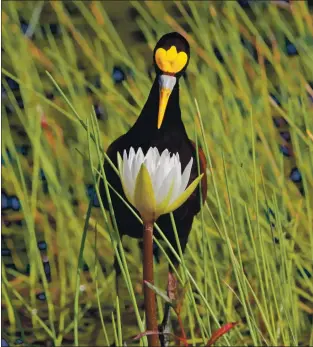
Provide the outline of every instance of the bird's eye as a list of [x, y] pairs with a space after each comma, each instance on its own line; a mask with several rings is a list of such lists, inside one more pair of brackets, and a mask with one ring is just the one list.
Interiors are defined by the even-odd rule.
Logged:
[[177, 53], [177, 50], [175, 46], [171, 46], [169, 50], [166, 50], [162, 48], [158, 48], [156, 51], [155, 55], [155, 59], [156, 63], [162, 72], [166, 73], [175, 74], [182, 70], [186, 64], [188, 59], [188, 57], [186, 53], [185, 52], [181, 52]]

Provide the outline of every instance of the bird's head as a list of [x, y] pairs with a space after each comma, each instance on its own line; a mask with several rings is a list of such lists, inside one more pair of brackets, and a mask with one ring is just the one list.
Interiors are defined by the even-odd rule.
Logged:
[[188, 64], [190, 56], [190, 50], [188, 42], [183, 36], [176, 32], [172, 32], [165, 35], [158, 41], [154, 50], [154, 63], [160, 88], [160, 95], [158, 117], [158, 122], [157, 126], [159, 130], [161, 127], [170, 95], [177, 81], [182, 75]]

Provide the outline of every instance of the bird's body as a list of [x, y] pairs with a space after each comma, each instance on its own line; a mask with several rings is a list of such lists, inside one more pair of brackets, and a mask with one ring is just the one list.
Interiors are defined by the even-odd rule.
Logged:
[[[106, 153], [117, 168], [118, 152], [123, 155], [124, 150], [129, 151], [132, 146], [136, 152], [140, 147], [145, 155], [150, 147], [155, 147], [161, 152], [166, 149], [172, 154], [179, 154], [182, 172], [184, 170], [191, 158], [194, 158], [188, 185], [192, 182], [203, 172], [201, 184], [181, 206], [173, 212], [182, 250], [184, 252], [195, 215], [199, 212], [201, 206], [200, 189], [202, 190], [202, 197], [204, 202], [207, 193], [206, 168], [206, 160], [202, 151], [199, 147], [200, 174], [197, 163], [197, 152], [194, 144], [188, 137], [181, 116], [181, 111], [179, 103], [179, 80], [188, 65], [190, 54], [189, 45], [185, 38], [177, 33], [170, 33], [163, 36], [156, 45], [153, 56], [156, 73], [156, 77], [146, 102], [139, 117], [130, 130], [112, 143]], [[118, 229], [121, 236], [126, 235], [136, 238], [143, 238], [143, 226], [118, 196], [111, 191], [111, 196]], [[169, 214], [159, 216], [156, 222], [174, 248], [179, 250]], [[113, 169], [108, 161], [104, 161], [104, 170], [108, 181], [114, 187], [116, 191], [126, 199], [119, 176]], [[100, 183], [100, 192], [105, 209], [109, 209], [108, 201], [106, 196], [103, 179]], [[175, 257], [171, 254], [172, 262], [177, 264]], [[153, 234], [158, 237], [158, 233]]]
[[[156, 128], [159, 104], [159, 87], [157, 78], [153, 84], [147, 101], [137, 121], [130, 130], [112, 143], [107, 150], [107, 155], [117, 167], [117, 153], [122, 154], [125, 148], [128, 152], [131, 146], [136, 151], [140, 146], [145, 154], [150, 147], [157, 147], [160, 153], [167, 148], [172, 153], [179, 153], [183, 171], [191, 157], [193, 157], [193, 163], [189, 183], [193, 181], [199, 174], [197, 164], [197, 152], [194, 144], [188, 137], [183, 123], [181, 117], [181, 112], [179, 104], [179, 86], [177, 83], [170, 97], [166, 110], [163, 123], [160, 129]], [[187, 201], [173, 213], [182, 249], [184, 250], [188, 239], [194, 217], [199, 212], [201, 204], [200, 199], [200, 191], [198, 187]], [[127, 235], [136, 238], [142, 238], [142, 234], [143, 230], [142, 225], [134, 216], [121, 199], [115, 194], [111, 192], [111, 198], [120, 235]], [[157, 223], [175, 249], [176, 243], [172, 226], [169, 214], [159, 217]], [[105, 161], [104, 168], [108, 180], [117, 191], [125, 198], [120, 180], [118, 176], [109, 163]], [[201, 185], [203, 200], [206, 196], [206, 193], [205, 158], [200, 148], [200, 172], [204, 174]], [[100, 186], [101, 197], [105, 197], [103, 181]], [[105, 208], [108, 208], [107, 198], [103, 199]]]

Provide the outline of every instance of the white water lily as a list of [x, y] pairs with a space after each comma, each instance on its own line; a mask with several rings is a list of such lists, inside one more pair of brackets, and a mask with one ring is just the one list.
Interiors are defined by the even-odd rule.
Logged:
[[129, 201], [139, 212], [144, 222], [155, 222], [160, 215], [172, 212], [183, 204], [193, 192], [203, 175], [198, 176], [187, 188], [190, 177], [193, 160], [192, 157], [182, 173], [179, 153], [171, 155], [167, 149], [160, 154], [156, 147], [151, 147], [145, 156], [141, 148], [136, 151], [131, 147], [128, 156], [124, 149], [123, 160], [118, 152], [118, 166], [123, 189], [126, 196]]

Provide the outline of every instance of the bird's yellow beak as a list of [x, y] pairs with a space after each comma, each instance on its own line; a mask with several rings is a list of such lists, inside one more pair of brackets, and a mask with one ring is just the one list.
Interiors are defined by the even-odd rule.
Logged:
[[166, 109], [169, 99], [171, 93], [173, 89], [176, 82], [176, 78], [173, 76], [165, 75], [161, 75], [159, 78], [160, 91], [159, 98], [159, 104], [158, 117], [157, 128], [160, 129], [163, 121]]
[[171, 90], [167, 88], [161, 88], [160, 91], [159, 105], [158, 120], [157, 128], [160, 129], [161, 126], [164, 118], [165, 112], [168, 102], [171, 92]]

